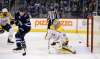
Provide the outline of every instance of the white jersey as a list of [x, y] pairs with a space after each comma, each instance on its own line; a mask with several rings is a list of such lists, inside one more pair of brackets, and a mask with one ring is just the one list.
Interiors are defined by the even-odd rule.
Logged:
[[54, 30], [48, 30], [48, 34], [46, 38], [47, 39], [52, 40], [54, 42], [59, 42], [59, 41], [63, 43], [64, 40], [69, 38], [67, 37], [66, 33], [60, 32], [58, 32]]
[[6, 26], [4, 25], [9, 24], [10, 24], [10, 17], [8, 15], [7, 17], [1, 18], [0, 19], [0, 25]]

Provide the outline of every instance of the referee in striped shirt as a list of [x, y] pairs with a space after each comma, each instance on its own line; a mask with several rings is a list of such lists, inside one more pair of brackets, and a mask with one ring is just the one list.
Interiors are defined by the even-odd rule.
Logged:
[[57, 12], [54, 8], [50, 8], [50, 10], [48, 12], [48, 19], [47, 17], [48, 23], [48, 29], [50, 29], [50, 27], [53, 23], [54, 20], [59, 18], [59, 16]]

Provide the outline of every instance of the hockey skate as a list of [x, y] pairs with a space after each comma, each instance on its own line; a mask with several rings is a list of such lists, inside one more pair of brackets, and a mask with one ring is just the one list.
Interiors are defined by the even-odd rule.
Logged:
[[15, 42], [11, 41], [8, 37], [8, 41], [6, 42], [13, 44]]
[[22, 50], [22, 47], [18, 47], [12, 50], [16, 51]]
[[22, 47], [16, 47], [18, 48], [14, 48], [13, 51], [15, 54], [20, 54], [24, 53], [24, 49], [23, 51]]
[[15, 53], [22, 53], [23, 51], [22, 52], [22, 48], [21, 44], [18, 43], [17, 46], [17, 48], [14, 48], [13, 51]]
[[16, 46], [17, 44], [17, 48], [16, 48], [12, 50], [17, 51], [22, 50], [22, 46], [21, 43], [17, 43]]
[[13, 49], [14, 53], [21, 53], [24, 57], [26, 54], [26, 46], [25, 42], [21, 42], [23, 43], [17, 43], [17, 48]]

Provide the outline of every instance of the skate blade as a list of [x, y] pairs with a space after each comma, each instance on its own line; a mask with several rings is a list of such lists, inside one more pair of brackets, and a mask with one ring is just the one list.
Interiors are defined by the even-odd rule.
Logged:
[[16, 51], [18, 50], [13, 50], [13, 53], [20, 54], [21, 52], [21, 55], [24, 51], [25, 50], [20, 50]]
[[7, 45], [14, 45], [14, 43], [8, 43], [7, 41]]

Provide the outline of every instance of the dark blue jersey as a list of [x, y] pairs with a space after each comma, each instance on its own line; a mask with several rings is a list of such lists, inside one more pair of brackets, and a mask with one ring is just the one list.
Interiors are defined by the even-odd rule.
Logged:
[[31, 26], [30, 18], [28, 14], [26, 14], [22, 16], [19, 14], [19, 12], [15, 14], [15, 24], [18, 26], [23, 26], [23, 25], [27, 26]]

